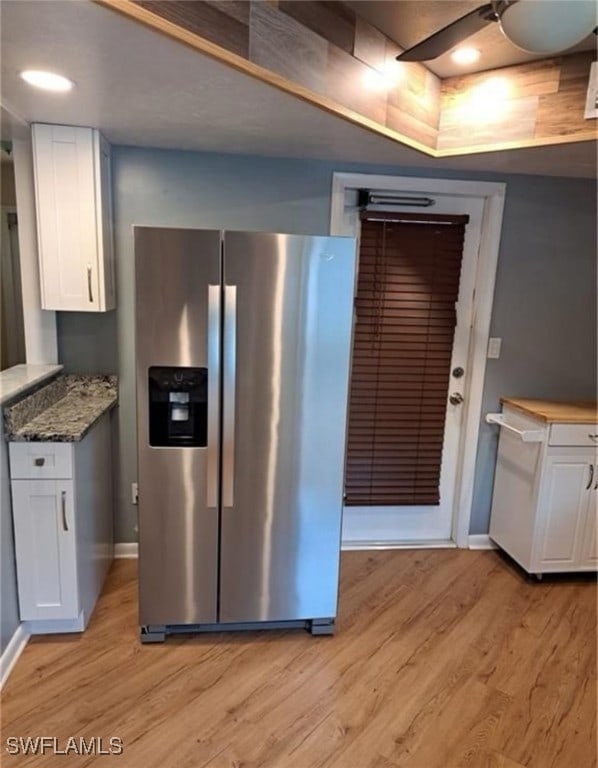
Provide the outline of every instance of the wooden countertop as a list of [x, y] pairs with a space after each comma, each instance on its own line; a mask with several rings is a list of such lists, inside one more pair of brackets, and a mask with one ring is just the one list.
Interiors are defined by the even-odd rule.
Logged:
[[501, 403], [519, 410], [526, 414], [543, 420], [548, 423], [571, 423], [575, 424], [586, 423], [598, 423], [598, 403], [590, 401], [570, 402], [503, 397]]

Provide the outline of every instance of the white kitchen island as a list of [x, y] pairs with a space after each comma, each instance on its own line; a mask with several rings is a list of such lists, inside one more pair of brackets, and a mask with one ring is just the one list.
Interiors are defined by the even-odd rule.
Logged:
[[487, 421], [500, 426], [500, 435], [489, 534], [491, 539], [531, 574], [585, 571], [596, 571], [598, 564], [597, 529], [598, 469], [598, 419], [596, 403], [573, 403], [513, 398], [502, 398], [502, 414], [488, 414]]

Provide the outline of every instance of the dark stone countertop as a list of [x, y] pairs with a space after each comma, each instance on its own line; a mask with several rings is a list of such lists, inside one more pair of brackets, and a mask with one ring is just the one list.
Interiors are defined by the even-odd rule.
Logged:
[[5, 408], [4, 413], [6, 440], [13, 441], [74, 442], [81, 440], [100, 417], [118, 404], [117, 376], [95, 376], [61, 375], [29, 396], [11, 406]]

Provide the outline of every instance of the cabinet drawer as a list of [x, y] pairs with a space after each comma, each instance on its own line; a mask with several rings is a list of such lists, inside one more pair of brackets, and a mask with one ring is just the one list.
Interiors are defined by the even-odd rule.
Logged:
[[574, 446], [593, 447], [598, 446], [598, 424], [586, 423], [588, 424], [553, 424], [550, 430], [549, 445], [554, 446]]
[[71, 479], [73, 475], [72, 443], [34, 442], [15, 442], [9, 444], [10, 460], [10, 473], [12, 479]]

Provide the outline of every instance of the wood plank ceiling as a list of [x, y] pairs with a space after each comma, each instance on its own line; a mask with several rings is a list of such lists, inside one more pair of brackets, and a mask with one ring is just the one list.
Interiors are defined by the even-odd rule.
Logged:
[[476, 152], [596, 140], [596, 123], [583, 117], [592, 50], [459, 77], [441, 79], [421, 63], [397, 63], [394, 58], [401, 49], [394, 41], [356, 14], [353, 9], [340, 2], [278, 0], [274, 2], [166, 0], [96, 0], [219, 59], [350, 120], [438, 158]]

